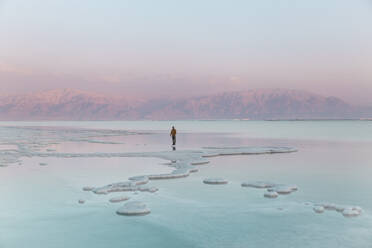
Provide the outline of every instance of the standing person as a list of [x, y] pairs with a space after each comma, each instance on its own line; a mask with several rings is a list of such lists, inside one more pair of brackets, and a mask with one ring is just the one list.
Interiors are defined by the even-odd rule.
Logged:
[[174, 126], [173, 125], [170, 133], [171, 138], [172, 136], [172, 142], [173, 144], [171, 145], [175, 146], [176, 144], [176, 134], [177, 132]]

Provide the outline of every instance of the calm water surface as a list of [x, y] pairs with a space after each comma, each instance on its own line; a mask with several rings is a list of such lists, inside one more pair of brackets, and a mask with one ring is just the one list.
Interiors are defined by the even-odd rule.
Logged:
[[[210, 164], [200, 166], [200, 171], [186, 178], [150, 182], [160, 190], [154, 194], [144, 193], [138, 194], [124, 193], [133, 199], [144, 200], [152, 211], [150, 215], [138, 217], [119, 216], [114, 213], [123, 203], [109, 204], [108, 199], [121, 193], [106, 195], [96, 195], [80, 190], [85, 185], [100, 186], [114, 182], [126, 181], [129, 176], [144, 174], [169, 172], [170, 168], [163, 165], [163, 160], [152, 158], [22, 158], [22, 163], [0, 168], [0, 247], [211, 247], [372, 247], [372, 199], [370, 192], [372, 185], [372, 121], [290, 121], [286, 122], [268, 121], [187, 121], [167, 122], [143, 121], [139, 122], [0, 122], [0, 149], [14, 149], [8, 140], [16, 137], [30, 141], [37, 138], [22, 129], [8, 130], [8, 126], [32, 126], [150, 131], [151, 134], [134, 135], [115, 137], [103, 137], [102, 140], [118, 142], [120, 144], [106, 144], [69, 140], [46, 143], [46, 148], [68, 153], [147, 151], [162, 151], [171, 149], [168, 131], [171, 125], [175, 125], [179, 132], [177, 149], [199, 149], [206, 146], [289, 146], [298, 148], [298, 153], [284, 154], [216, 157], [210, 159]], [[242, 181], [264, 180], [298, 185], [299, 190], [292, 194], [273, 199], [263, 198], [263, 190], [240, 187]], [[329, 202], [347, 205], [358, 205], [365, 210], [358, 218], [345, 218], [340, 213], [329, 211], [316, 215], [306, 202]], [[223, 177], [229, 180], [229, 184], [220, 186], [205, 185], [201, 181], [207, 177]], [[77, 204], [78, 199], [86, 199], [86, 204]], [[42, 161], [48, 166], [39, 166]]]

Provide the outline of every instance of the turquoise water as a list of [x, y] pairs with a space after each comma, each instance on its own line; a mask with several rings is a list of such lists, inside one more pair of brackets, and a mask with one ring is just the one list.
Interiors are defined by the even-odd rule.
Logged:
[[[21, 164], [16, 163], [0, 169], [0, 191], [2, 202], [0, 206], [0, 247], [212, 247], [372, 247], [372, 200], [370, 196], [372, 168], [372, 121], [301, 121], [297, 122], [211, 121], [155, 122], [0, 122], [0, 141], [4, 150], [17, 143], [38, 143], [42, 137], [43, 147], [34, 149], [53, 149], [63, 152], [157, 151], [170, 150], [168, 131], [170, 125], [174, 124], [179, 132], [177, 149], [199, 149], [204, 146], [285, 146], [296, 147], [299, 151], [295, 153], [266, 155], [210, 157], [211, 164], [199, 166], [199, 172], [185, 178], [150, 182], [160, 189], [155, 193], [123, 193], [133, 199], [145, 201], [152, 212], [148, 216], [133, 217], [119, 216], [114, 213], [123, 203], [111, 204], [108, 199], [121, 193], [110, 195], [97, 195], [80, 190], [85, 185], [101, 186], [109, 183], [123, 181], [132, 175], [169, 172], [169, 168], [163, 165], [163, 160], [152, 158], [80, 158], [37, 157], [22, 158]], [[152, 134], [93, 138], [104, 140], [121, 141], [117, 144], [92, 143], [85, 139], [68, 139], [67, 134], [60, 131], [46, 132], [36, 132], [25, 129], [8, 129], [4, 126], [62, 126], [68, 129], [79, 127], [90, 128], [132, 130], [149, 130]], [[299, 191], [273, 200], [262, 197], [264, 191], [260, 189], [241, 188], [242, 181], [264, 180], [298, 185]], [[364, 210], [361, 216], [354, 218], [345, 218], [339, 212], [327, 211], [322, 214], [315, 214], [307, 202], [328, 202], [347, 205], [358, 205]], [[224, 177], [230, 182], [226, 185], [206, 185], [201, 182], [208, 177]], [[86, 200], [85, 204], [78, 204], [78, 199]], [[42, 161], [48, 166], [39, 166]]]

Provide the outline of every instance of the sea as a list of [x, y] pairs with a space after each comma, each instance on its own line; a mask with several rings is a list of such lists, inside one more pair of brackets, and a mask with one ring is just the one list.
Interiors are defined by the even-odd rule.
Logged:
[[[372, 248], [372, 121], [362, 120], [274, 121], [252, 121], [248, 120], [196, 121], [118, 121], [0, 122], [0, 248], [79, 248], [166, 247], [177, 248], [185, 247], [216, 248], [222, 247], [321, 248]], [[137, 190], [99, 194], [82, 189], [88, 186], [94, 188], [125, 182], [132, 176], [163, 174], [168, 174], [173, 172], [171, 155], [185, 157], [223, 150], [225, 154], [203, 158], [209, 163], [194, 165], [199, 170], [181, 178], [152, 180], [147, 185], [157, 188], [156, 193]], [[280, 185], [295, 185], [297, 189], [288, 194], [280, 194], [275, 198], [263, 197], [267, 189], [254, 187], [242, 187], [243, 183], [265, 182]], [[150, 210], [150, 214], [134, 216], [119, 215], [117, 211], [130, 201], [141, 201]], [[172, 148], [169, 133], [173, 125], [177, 130], [177, 146]], [[207, 184], [202, 181], [209, 178], [226, 180], [228, 184]], [[296, 151], [282, 153], [260, 152], [285, 147]], [[112, 197], [127, 196], [129, 200], [115, 203], [109, 202]], [[357, 214], [349, 217], [343, 209], [358, 209]], [[318, 206], [324, 210], [321, 214], [314, 211]], [[243, 151], [259, 151], [255, 153], [237, 153]], [[229, 156], [227, 151], [236, 151]]]

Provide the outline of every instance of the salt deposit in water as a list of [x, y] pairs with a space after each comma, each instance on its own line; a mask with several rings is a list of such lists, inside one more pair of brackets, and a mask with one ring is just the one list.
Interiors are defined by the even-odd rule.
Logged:
[[149, 182], [149, 178], [146, 176], [132, 176], [134, 177], [130, 177], [129, 180], [134, 182], [136, 185], [140, 185], [147, 184]]
[[244, 182], [240, 185], [243, 187], [248, 187], [262, 189], [267, 189], [267, 192], [264, 193], [264, 197], [269, 198], [277, 198], [279, 194], [282, 195], [289, 194], [293, 192], [294, 191], [298, 190], [298, 187], [296, 185], [278, 184], [270, 182], [260, 181], [254, 181], [252, 182]]
[[340, 213], [345, 217], [356, 217], [362, 214], [363, 211], [361, 207], [357, 206], [348, 206], [340, 205], [332, 203], [323, 203], [319, 204], [316, 204], [313, 209], [316, 213], [315, 209], [319, 209], [323, 208], [325, 210], [331, 211], [335, 211]]
[[274, 192], [265, 192], [264, 195], [264, 197], [269, 198], [277, 198], [278, 197], [278, 193]]
[[142, 202], [138, 201], [134, 201], [126, 203], [123, 207], [122, 207], [117, 210], [116, 213], [120, 215], [134, 216], [143, 215], [149, 214], [151, 212], [149, 208], [147, 208], [146, 204]]
[[[206, 147], [204, 148], [207, 152], [209, 150], [211, 154], [219, 154], [220, 156], [231, 155], [247, 155], [262, 154], [279, 153], [283, 153], [296, 152], [297, 150], [293, 148], [287, 147]], [[206, 151], [206, 156], [208, 156], [208, 154]]]
[[190, 170], [186, 168], [180, 168], [175, 170], [170, 173], [160, 174], [148, 175], [148, 178], [151, 180], [168, 179], [172, 179], [181, 178], [189, 176], [190, 172]]
[[314, 206], [313, 209], [315, 213], [323, 213], [325, 210], [323, 206]]
[[136, 185], [135, 183], [130, 181], [125, 181], [127, 182], [123, 182], [115, 183], [93, 189], [92, 191], [97, 194], [107, 194], [113, 192], [133, 191], [137, 190], [136, 189]]
[[203, 182], [203, 183], [208, 184], [227, 184], [228, 182], [228, 181], [222, 178], [206, 178], [208, 179], [204, 179]]
[[124, 181], [126, 182], [121, 182], [110, 184], [92, 189], [92, 192], [96, 194], [108, 194], [114, 192], [120, 192], [137, 191], [154, 193], [155, 192], [159, 190], [155, 187], [146, 186], [142, 184], [139, 185], [135, 183], [137, 182], [135, 181]]
[[83, 191], [91, 191], [95, 188], [90, 186], [85, 186], [84, 188], [83, 186]]
[[359, 207], [347, 207], [349, 208], [345, 208], [342, 212], [342, 215], [345, 217], [356, 217], [360, 215], [362, 213], [362, 209]]
[[240, 185], [243, 187], [247, 187], [260, 188], [262, 189], [267, 188], [271, 188], [275, 186], [276, 184], [269, 182], [257, 181], [253, 181], [255, 182], [244, 182]]
[[143, 185], [136, 188], [138, 191], [144, 192], [147, 192], [154, 193], [158, 191], [158, 188], [154, 187], [144, 186]]
[[119, 197], [114, 197], [108, 200], [112, 203], [116, 203], [128, 200], [130, 198], [126, 196], [117, 196]]
[[297, 190], [298, 188], [297, 186], [289, 185], [278, 185], [268, 189], [268, 191], [273, 191], [279, 194], [289, 194]]

